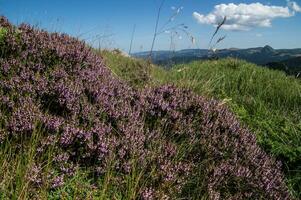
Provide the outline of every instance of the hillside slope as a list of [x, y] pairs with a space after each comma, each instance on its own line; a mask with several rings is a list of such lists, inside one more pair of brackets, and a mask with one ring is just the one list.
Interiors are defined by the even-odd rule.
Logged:
[[[295, 190], [296, 195], [300, 197], [301, 185], [301, 120], [301, 81], [287, 76], [282, 72], [267, 69], [243, 61], [232, 59], [223, 59], [216, 61], [199, 61], [176, 66], [172, 69], [167, 71], [154, 67], [151, 74], [151, 85], [158, 85], [171, 83], [183, 88], [188, 88], [209, 98], [213, 97], [222, 100], [223, 103], [229, 106], [245, 125], [253, 130], [257, 135], [258, 143], [265, 148], [266, 151], [270, 152], [283, 162], [284, 166], [290, 186]], [[139, 71], [132, 68], [135, 74], [139, 74]], [[121, 58], [118, 66], [123, 67]], [[112, 56], [107, 59], [114, 59]]]
[[262, 68], [245, 62], [232, 59], [204, 62], [194, 62], [187, 65], [180, 65], [168, 72], [168, 76], [163, 76], [162, 83], [173, 83], [180, 87], [189, 88], [199, 94], [217, 98], [223, 100], [223, 102], [231, 107], [233, 112], [252, 130], [257, 134], [258, 143], [265, 148], [265, 150], [271, 153], [284, 162], [284, 167], [288, 175], [290, 183], [300, 197], [301, 185], [301, 102], [301, 82], [293, 78], [287, 76], [283, 73]]
[[245, 127], [241, 125], [237, 119], [222, 102], [202, 97], [189, 90], [178, 88], [170, 84], [135, 88], [130, 86], [130, 79], [122, 80], [106, 66], [105, 60], [83, 42], [64, 34], [49, 33], [22, 23], [18, 28], [12, 25], [2, 16], [0, 22], [1, 43], [0, 80], [0, 199], [9, 199], [156, 199], [291, 199], [292, 197], [287, 187], [280, 163], [258, 146], [255, 135]]

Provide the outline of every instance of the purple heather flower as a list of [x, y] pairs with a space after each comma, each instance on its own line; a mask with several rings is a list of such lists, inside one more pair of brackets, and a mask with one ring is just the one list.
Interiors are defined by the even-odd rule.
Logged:
[[26, 177], [28, 181], [29, 181], [36, 186], [41, 186], [42, 182], [42, 176], [41, 178], [42, 169], [40, 165], [33, 164], [35, 165], [32, 165], [28, 172], [27, 171]]
[[151, 200], [155, 199], [155, 190], [152, 188], [146, 188], [142, 193], [142, 199], [145, 200]]
[[51, 187], [54, 189], [58, 188], [59, 187], [63, 186], [64, 182], [64, 175], [59, 175], [57, 176], [53, 179]]

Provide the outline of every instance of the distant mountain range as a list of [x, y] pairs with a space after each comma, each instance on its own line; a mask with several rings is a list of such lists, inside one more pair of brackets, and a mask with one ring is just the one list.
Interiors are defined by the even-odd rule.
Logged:
[[[163, 65], [168, 68], [174, 64], [191, 62], [191, 61], [211, 59], [214, 58], [224, 58], [231, 57], [241, 59], [260, 65], [268, 67], [274, 69], [285, 71], [287, 74], [297, 76], [301, 74], [301, 48], [297, 49], [274, 49], [270, 46], [266, 45], [268, 46], [254, 48], [242, 49], [235, 48], [225, 49], [216, 50], [214, 54], [211, 50], [203, 49], [186, 49], [178, 51], [153, 51], [152, 61], [156, 64]], [[145, 59], [149, 57], [150, 52], [139, 52], [131, 55], [131, 56]]]

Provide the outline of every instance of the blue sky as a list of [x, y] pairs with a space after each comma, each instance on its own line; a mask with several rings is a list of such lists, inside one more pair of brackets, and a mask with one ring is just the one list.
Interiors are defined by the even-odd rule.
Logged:
[[[300, 0], [290, 1], [289, 3], [285, 0], [259, 0], [255, 1], [247, 0], [243, 1], [233, 0], [166, 0], [163, 8], [159, 27], [162, 26], [177, 9], [171, 10], [172, 7], [178, 8], [183, 6], [183, 9], [171, 23], [167, 27], [183, 23], [188, 26], [188, 32], [196, 39], [196, 43], [192, 44], [186, 34], [182, 33], [173, 37], [173, 44], [172, 48], [179, 49], [190, 48], [207, 48], [211, 36], [215, 29], [214, 26], [220, 21], [222, 16], [227, 15], [227, 25], [220, 31], [219, 36], [227, 35], [226, 39], [217, 48], [228, 48], [232, 47], [243, 48], [259, 46], [270, 45], [275, 48], [301, 48], [301, 19]], [[16, 25], [25, 22], [52, 31], [64, 32], [84, 39], [96, 46], [103, 48], [119, 48], [125, 51], [129, 49], [131, 36], [134, 24], [136, 28], [133, 45], [133, 51], [146, 51], [150, 49], [156, 16], [156, 12], [161, 0], [0, 0], [0, 14], [5, 16]], [[154, 49], [167, 50], [171, 48], [171, 31], [158, 35]]]

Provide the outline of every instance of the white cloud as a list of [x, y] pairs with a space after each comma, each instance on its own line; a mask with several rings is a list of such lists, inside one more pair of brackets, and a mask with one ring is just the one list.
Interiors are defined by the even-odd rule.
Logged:
[[243, 3], [239, 4], [229, 3], [231, 4], [220, 4], [215, 6], [213, 11], [206, 15], [201, 14], [197, 12], [193, 12], [193, 16], [200, 24], [208, 24], [216, 26], [222, 21], [225, 16], [227, 17], [226, 23], [221, 27], [226, 30], [246, 31], [251, 29], [255, 27], [272, 27], [272, 20], [279, 18], [286, 18], [294, 16], [296, 11], [297, 12], [301, 11], [301, 9], [296, 2], [288, 1], [288, 6], [280, 6], [264, 5], [260, 3], [256, 3], [246, 4]]
[[287, 0], [288, 5], [293, 11], [297, 12], [301, 12], [301, 8], [297, 3], [293, 1]]

